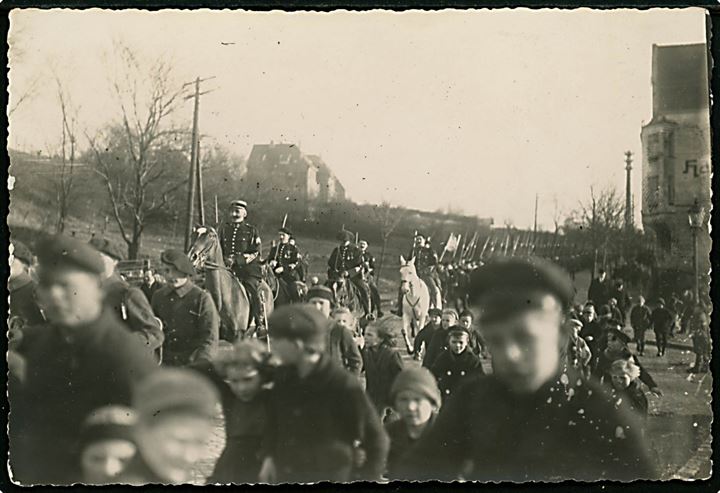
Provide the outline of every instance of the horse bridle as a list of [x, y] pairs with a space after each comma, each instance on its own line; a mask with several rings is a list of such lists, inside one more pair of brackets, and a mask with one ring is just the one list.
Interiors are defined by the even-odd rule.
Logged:
[[[208, 241], [208, 245], [198, 252], [196, 253], [197, 259], [198, 269], [223, 270], [227, 271], [232, 273], [232, 270], [223, 264], [220, 264], [207, 260], [207, 256], [208, 252], [212, 246], [212, 242]], [[208, 236], [214, 233], [209, 232], [205, 232]]]

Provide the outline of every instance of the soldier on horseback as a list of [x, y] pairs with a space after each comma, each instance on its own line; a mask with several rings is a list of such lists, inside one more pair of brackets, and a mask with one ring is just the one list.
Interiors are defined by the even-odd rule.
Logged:
[[329, 284], [337, 298], [337, 284], [341, 279], [350, 281], [358, 290], [365, 316], [371, 316], [369, 288], [363, 276], [362, 258], [362, 254], [359, 248], [355, 245], [351, 243], [354, 238], [351, 232], [343, 230], [338, 233], [338, 238], [340, 245], [334, 249], [328, 262], [328, 280]]
[[[426, 236], [418, 231], [415, 235], [413, 248], [411, 250], [408, 259], [415, 259], [415, 266], [418, 275], [427, 285], [430, 291], [432, 308], [440, 308], [437, 301], [440, 296], [440, 283], [436, 272], [436, 268], [439, 262], [438, 255], [426, 240]], [[402, 294], [399, 290], [398, 297], [396, 314], [402, 315]]]
[[363, 270], [364, 275], [369, 287], [372, 304], [376, 311], [378, 318], [383, 318], [383, 313], [381, 310], [381, 302], [375, 278], [375, 258], [368, 250], [368, 242], [362, 239], [359, 243], [361, 254]]
[[290, 242], [293, 233], [286, 227], [281, 227], [278, 232], [279, 236], [279, 243], [271, 248], [267, 261], [270, 267], [278, 278], [283, 280], [286, 284], [287, 291], [292, 303], [300, 302], [300, 295], [298, 291], [296, 283], [299, 279], [298, 267], [300, 262], [300, 258], [299, 253], [295, 244]]
[[261, 241], [257, 229], [245, 221], [247, 214], [247, 203], [243, 200], [236, 200], [231, 202], [230, 209], [230, 220], [222, 225], [219, 232], [219, 239], [226, 264], [243, 284], [247, 292], [250, 303], [251, 318], [255, 320], [256, 328], [260, 330], [265, 327], [263, 309], [258, 290], [262, 277], [262, 268], [258, 257]]

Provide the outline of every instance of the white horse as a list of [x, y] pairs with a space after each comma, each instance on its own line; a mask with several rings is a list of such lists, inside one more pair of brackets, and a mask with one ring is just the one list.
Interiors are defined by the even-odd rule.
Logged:
[[400, 258], [400, 277], [401, 281], [400, 290], [402, 294], [402, 334], [409, 351], [412, 347], [408, 338], [409, 328], [414, 337], [416, 333], [424, 327], [430, 305], [430, 293], [427, 285], [417, 274], [414, 258], [407, 261], [402, 255]]

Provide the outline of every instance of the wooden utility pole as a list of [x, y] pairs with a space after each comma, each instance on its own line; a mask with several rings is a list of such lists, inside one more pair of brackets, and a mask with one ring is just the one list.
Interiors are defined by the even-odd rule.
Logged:
[[536, 192], [535, 202], [534, 217], [533, 236], [533, 240], [534, 240], [537, 234], [537, 227], [538, 207], [538, 200], [539, 196]]
[[187, 217], [185, 236], [185, 251], [189, 250], [193, 229], [195, 217], [194, 206], [196, 189], [199, 188], [199, 192], [198, 196], [199, 202], [200, 222], [204, 224], [204, 212], [201, 176], [199, 164], [199, 132], [198, 128], [199, 110], [199, 97], [207, 92], [200, 93], [200, 83], [204, 81], [212, 79], [213, 77], [202, 79], [198, 77], [194, 82], [186, 83], [185, 86], [195, 84], [195, 91], [193, 96], [186, 97], [186, 99], [194, 98], [194, 107], [192, 137], [191, 154], [189, 174]]
[[202, 173], [200, 161], [200, 141], [199, 136], [196, 136], [196, 162], [195, 167], [197, 178], [198, 207], [199, 217], [199, 222], [201, 225], [205, 225], [205, 220], [204, 197], [203, 186]]

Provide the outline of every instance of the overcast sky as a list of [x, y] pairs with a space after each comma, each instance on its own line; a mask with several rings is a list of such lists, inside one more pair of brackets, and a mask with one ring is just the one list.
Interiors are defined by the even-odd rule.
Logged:
[[[11, 60], [11, 100], [38, 75], [44, 81], [33, 99], [21, 105], [11, 118], [10, 147], [40, 150], [59, 140], [59, 114], [47, 68], [53, 66], [81, 106], [82, 125], [91, 131], [119, 113], [109, 93], [106, 60], [114, 39], [121, 39], [149, 59], [160, 55], [174, 61], [178, 82], [214, 75], [206, 87], [215, 91], [201, 98], [200, 130], [216, 141], [247, 157], [253, 144], [284, 141], [298, 144], [304, 153], [321, 155], [345, 186], [350, 197], [361, 203], [387, 199], [396, 204], [430, 210], [451, 206], [501, 223], [508, 219], [521, 228], [532, 224], [535, 193], [540, 195], [539, 225], [551, 229], [556, 200], [560, 211], [568, 211], [589, 195], [589, 186], [614, 186], [624, 192], [624, 151], [636, 153], [634, 180], [637, 219], [640, 211], [640, 129], [651, 116], [651, 45], [705, 42], [704, 11], [698, 9], [634, 11], [493, 10], [424, 12], [255, 13], [220, 11], [93, 11], [14, 11], [11, 16], [11, 40], [17, 39], [21, 56]], [[178, 116], [191, 121], [192, 105], [189, 101]]]

